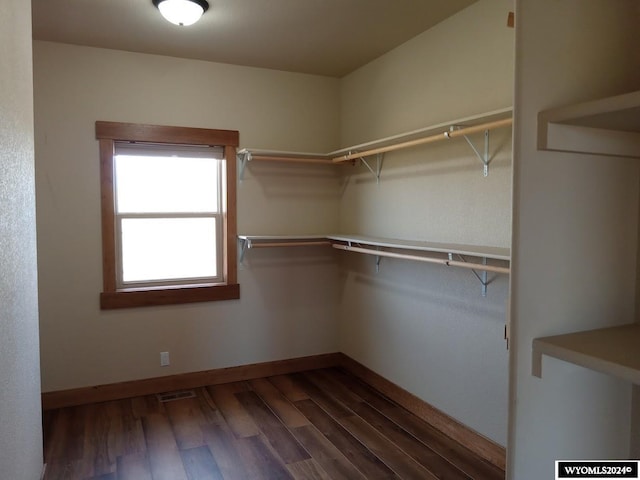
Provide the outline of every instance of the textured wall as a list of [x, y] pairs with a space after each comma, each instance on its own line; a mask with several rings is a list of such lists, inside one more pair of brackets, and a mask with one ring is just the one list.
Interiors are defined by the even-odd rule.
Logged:
[[[494, 276], [486, 298], [481, 297], [480, 284], [470, 271], [384, 258], [379, 273], [375, 273], [373, 257], [359, 258], [345, 255], [344, 285], [341, 308], [341, 349], [350, 356], [496, 442], [505, 445], [507, 430], [507, 354], [503, 338], [508, 290], [508, 276]], [[511, 106], [513, 94], [514, 31], [506, 26], [508, 12], [514, 8], [510, 0], [482, 0], [343, 79], [342, 86], [342, 144], [362, 142]], [[366, 169], [348, 167], [347, 186], [341, 200], [340, 230], [384, 237], [453, 243], [509, 247], [511, 208], [511, 135], [509, 129], [491, 131], [491, 166], [488, 178], [483, 177], [482, 165], [462, 138], [386, 154], [379, 185]], [[481, 149], [482, 134], [471, 137]]]
[[31, 480], [39, 478], [42, 468], [42, 434], [41, 429], [36, 256], [33, 132], [33, 101], [30, 3], [18, 0], [8, 0], [0, 10], [0, 283], [0, 477], [15, 480]]
[[[337, 274], [336, 260], [328, 249], [274, 250], [252, 250], [240, 270], [241, 300], [113, 311], [99, 311], [98, 296], [102, 286], [98, 144], [94, 132], [94, 121], [102, 120], [240, 130], [241, 147], [321, 151], [335, 147], [338, 135], [338, 79], [67, 45], [35, 42], [34, 59], [36, 156], [43, 391], [49, 391], [332, 352], [338, 349], [335, 278]], [[238, 232], [255, 234], [302, 233], [336, 230], [339, 178], [328, 170], [309, 167], [251, 164], [238, 188]], [[161, 369], [159, 365], [159, 351], [170, 351], [171, 365]]]

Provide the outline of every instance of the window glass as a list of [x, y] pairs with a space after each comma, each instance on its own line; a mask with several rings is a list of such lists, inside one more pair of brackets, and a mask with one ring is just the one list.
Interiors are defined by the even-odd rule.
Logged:
[[116, 155], [115, 160], [116, 202], [117, 213], [164, 213], [187, 212], [219, 212], [219, 160], [212, 158], [188, 158], [180, 156], [167, 157], [149, 156]]
[[122, 282], [149, 282], [182, 279], [194, 279], [218, 277], [217, 240], [217, 224], [215, 216], [207, 218], [125, 218], [121, 219], [122, 257]]

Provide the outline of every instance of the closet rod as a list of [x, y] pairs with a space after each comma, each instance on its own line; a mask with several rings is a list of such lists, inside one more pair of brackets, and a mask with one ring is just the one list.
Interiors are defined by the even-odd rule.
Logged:
[[311, 246], [331, 245], [331, 242], [327, 240], [328, 241], [317, 241], [283, 242], [274, 242], [252, 243], [249, 248], [260, 248], [283, 247]]
[[251, 161], [270, 161], [283, 162], [298, 163], [319, 164], [332, 165], [333, 163], [330, 159], [314, 158], [292, 157], [279, 156], [259, 155], [251, 155]]
[[511, 270], [507, 267], [503, 267], [473, 263], [444, 259], [396, 253], [387, 251], [375, 250], [339, 244], [333, 244], [333, 248], [384, 257], [388, 257], [418, 261], [422, 262], [439, 264], [447, 266], [453, 266], [475, 270], [509, 274]]
[[446, 139], [454, 138], [488, 130], [508, 126], [512, 124], [512, 118], [500, 120], [467, 127], [463, 127], [456, 130], [447, 131], [418, 139], [368, 150], [362, 152], [352, 153], [331, 159], [333, 163], [338, 163], [359, 158], [406, 148], [434, 142]]

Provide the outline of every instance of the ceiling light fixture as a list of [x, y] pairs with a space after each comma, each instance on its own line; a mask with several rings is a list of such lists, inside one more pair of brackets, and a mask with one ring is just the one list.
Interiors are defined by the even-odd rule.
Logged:
[[203, 14], [209, 7], [209, 3], [205, 0], [152, 0], [152, 3], [157, 7], [164, 18], [175, 25], [184, 26], [188, 26], [193, 24], [198, 21]]

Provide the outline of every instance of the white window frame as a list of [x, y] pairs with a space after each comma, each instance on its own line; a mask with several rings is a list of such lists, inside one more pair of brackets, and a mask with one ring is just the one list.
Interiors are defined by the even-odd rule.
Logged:
[[[214, 285], [224, 283], [223, 259], [225, 247], [225, 241], [223, 233], [223, 224], [225, 207], [223, 194], [225, 182], [223, 163], [224, 150], [219, 147], [211, 147], [189, 146], [170, 144], [150, 144], [126, 142], [115, 142], [115, 149], [114, 160], [119, 155], [144, 156], [174, 156], [210, 158], [216, 161], [218, 183], [217, 188], [217, 212], [158, 212], [136, 213], [120, 213], [118, 207], [118, 190], [117, 175], [114, 174], [116, 251], [116, 287], [121, 290], [135, 288], [192, 285]], [[129, 218], [135, 219], [172, 218], [215, 218], [216, 230], [216, 276], [205, 277], [171, 278], [143, 281], [127, 281], [123, 280], [122, 220]]]

